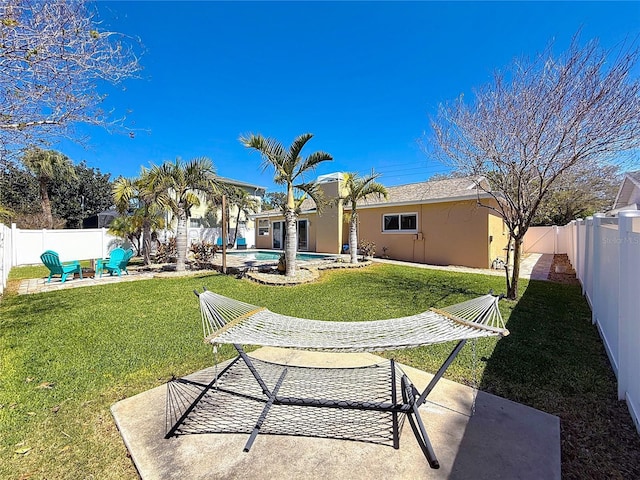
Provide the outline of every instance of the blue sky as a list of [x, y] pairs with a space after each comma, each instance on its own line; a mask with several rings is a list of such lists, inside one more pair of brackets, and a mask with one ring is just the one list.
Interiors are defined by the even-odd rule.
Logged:
[[115, 116], [124, 114], [137, 131], [134, 138], [92, 127], [79, 128], [91, 137], [89, 149], [66, 142], [53, 146], [77, 162], [82, 160], [108, 174], [133, 177], [151, 163], [205, 156], [211, 158], [219, 175], [253, 183], [277, 192], [272, 170], [260, 171], [261, 158], [238, 143], [239, 135], [251, 132], [274, 137], [286, 144], [305, 131], [315, 134], [303, 152], [326, 150], [335, 158], [316, 169], [317, 175], [340, 171], [370, 172], [372, 168], [383, 174], [380, 181], [387, 186], [422, 181], [446, 168], [421, 152], [418, 142], [439, 105], [490, 81], [493, 71], [509, 64], [514, 58], [540, 52], [554, 39], [557, 51], [564, 50], [579, 27], [583, 41], [598, 37], [604, 49], [614, 47], [626, 39], [640, 39], [640, 2], [243, 2], [102, 1], [97, 4], [105, 28], [139, 37], [144, 47], [142, 79], [126, 81], [125, 89], [109, 89], [106, 106], [115, 110]]

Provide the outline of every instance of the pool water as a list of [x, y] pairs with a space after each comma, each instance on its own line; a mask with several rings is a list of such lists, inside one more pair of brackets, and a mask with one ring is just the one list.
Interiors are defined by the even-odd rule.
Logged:
[[[246, 252], [230, 252], [226, 254], [228, 255], [236, 257], [240, 257], [248, 261], [276, 261], [279, 259], [281, 252], [269, 251], [250, 251]], [[335, 258], [332, 256], [319, 254], [297, 253], [296, 259], [300, 261], [312, 261], [325, 260]]]

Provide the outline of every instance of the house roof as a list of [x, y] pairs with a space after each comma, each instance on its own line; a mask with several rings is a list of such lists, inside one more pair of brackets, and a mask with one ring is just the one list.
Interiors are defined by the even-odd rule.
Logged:
[[[489, 197], [487, 193], [482, 191], [478, 192], [476, 188], [476, 180], [480, 182], [484, 188], [488, 190], [488, 184], [484, 178], [463, 177], [451, 179], [423, 182], [387, 187], [388, 198], [373, 196], [358, 202], [358, 208], [370, 208], [384, 206], [404, 205], [447, 202]], [[316, 203], [310, 198], [306, 198], [301, 205], [300, 212], [307, 213], [316, 211]], [[273, 216], [282, 214], [279, 209], [262, 211], [258, 216]], [[345, 205], [348, 210], [350, 206]]]
[[627, 172], [614, 202], [613, 210], [618, 210], [632, 205], [631, 198], [635, 190], [640, 191], [640, 170], [637, 171]]
[[476, 186], [478, 180], [484, 188], [489, 188], [486, 180], [482, 178], [478, 179], [471, 177], [463, 177], [443, 180], [421, 182], [390, 187], [387, 188], [388, 198], [372, 196], [357, 203], [359, 208], [375, 207], [385, 205], [399, 205], [429, 203], [437, 203], [478, 198], [479, 193], [482, 198], [488, 195], [484, 192], [478, 192]]
[[221, 182], [240, 187], [256, 191], [260, 190], [263, 195], [267, 188], [237, 180], [225, 177], [218, 176], [217, 179]]

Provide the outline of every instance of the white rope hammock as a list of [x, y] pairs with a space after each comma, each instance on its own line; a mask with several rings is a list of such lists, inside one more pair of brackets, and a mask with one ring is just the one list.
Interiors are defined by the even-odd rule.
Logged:
[[438, 310], [434, 309], [410, 316], [385, 320], [340, 322], [303, 319], [274, 313], [267, 309], [229, 298], [209, 291], [199, 294], [204, 335], [207, 342], [214, 344], [226, 344], [253, 345], [343, 352], [376, 351], [401, 349], [452, 341], [494, 336], [505, 336], [509, 334], [505, 326], [497, 305], [499, 298], [489, 294]]

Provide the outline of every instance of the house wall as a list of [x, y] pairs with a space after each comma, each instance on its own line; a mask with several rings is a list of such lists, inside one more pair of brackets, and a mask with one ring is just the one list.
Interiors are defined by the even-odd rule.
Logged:
[[507, 252], [507, 245], [509, 237], [507, 227], [506, 227], [502, 218], [494, 212], [488, 211], [489, 237], [489, 261], [492, 262], [496, 259], [500, 259], [506, 263], [508, 263]]
[[[490, 219], [489, 210], [478, 206], [475, 200], [417, 205], [366, 208], [358, 209], [359, 217], [359, 241], [367, 240], [375, 242], [377, 255], [383, 255], [383, 247], [387, 247], [386, 253], [390, 258], [404, 261], [442, 265], [459, 265], [478, 268], [490, 268], [491, 257], [507, 245], [496, 237], [502, 238], [502, 226], [494, 219]], [[383, 214], [417, 213], [417, 233], [388, 233], [382, 231]], [[494, 239], [490, 246], [489, 237], [493, 233]]]
[[[322, 209], [321, 213], [316, 216], [315, 225], [315, 241], [316, 239], [315, 252], [335, 254], [341, 253], [343, 233], [343, 215], [342, 200], [338, 200], [337, 203], [332, 203], [326, 206]], [[324, 194], [325, 198], [333, 200], [341, 198], [341, 181], [331, 181], [333, 182], [321, 183], [320, 187]]]
[[640, 188], [634, 185], [634, 187], [629, 198], [629, 200], [628, 204], [631, 205], [636, 204], [640, 204]]

